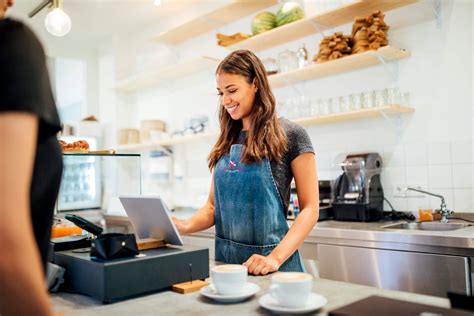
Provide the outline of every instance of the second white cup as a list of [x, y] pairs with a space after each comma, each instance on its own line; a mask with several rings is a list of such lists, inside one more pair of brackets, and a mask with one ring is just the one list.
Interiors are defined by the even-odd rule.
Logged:
[[222, 295], [233, 295], [242, 294], [243, 288], [247, 281], [247, 267], [242, 265], [232, 264], [227, 264], [225, 265], [221, 265], [211, 268], [211, 275], [212, 281], [215, 287], [217, 292]]
[[304, 306], [306, 304], [313, 285], [313, 278], [310, 274], [299, 272], [279, 272], [272, 276], [272, 283], [269, 289], [271, 295], [277, 302], [277, 304], [283, 307], [296, 308]]

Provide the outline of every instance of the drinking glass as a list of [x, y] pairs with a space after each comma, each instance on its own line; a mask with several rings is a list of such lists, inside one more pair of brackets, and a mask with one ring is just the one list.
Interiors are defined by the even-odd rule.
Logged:
[[387, 100], [388, 104], [393, 105], [399, 104], [401, 100], [400, 99], [401, 97], [399, 89], [400, 88], [394, 87], [392, 88], [387, 89]]
[[287, 103], [287, 115], [289, 119], [293, 119], [298, 118], [299, 112], [298, 114], [298, 109], [299, 103], [297, 98], [290, 98]]
[[388, 91], [387, 89], [383, 89], [385, 90], [381, 90], [375, 91], [375, 96], [374, 103], [376, 107], [379, 107], [387, 105], [388, 103], [387, 97]]
[[307, 117], [311, 116], [311, 108], [310, 99], [307, 97], [303, 95], [299, 97], [299, 113], [298, 117]]
[[401, 99], [400, 101], [401, 105], [408, 106], [410, 103], [410, 93], [408, 92], [406, 92], [401, 95]]
[[320, 115], [326, 115], [330, 114], [330, 107], [329, 100], [325, 99], [319, 99], [318, 101], [319, 107], [319, 111]]
[[337, 113], [341, 112], [341, 110], [339, 102], [339, 98], [335, 97], [328, 99], [329, 107], [330, 114], [331, 113]]
[[341, 96], [339, 99], [339, 103], [340, 111], [343, 112], [348, 112], [352, 110], [351, 107], [351, 101], [350, 96]]
[[362, 98], [360, 93], [355, 93], [350, 96], [351, 109], [356, 110], [360, 110], [362, 107]]
[[314, 97], [313, 96], [310, 100], [310, 116], [312, 116], [312, 117], [320, 115], [320, 100]]
[[362, 102], [363, 108], [373, 108], [374, 106], [374, 92], [372, 91], [362, 92]]

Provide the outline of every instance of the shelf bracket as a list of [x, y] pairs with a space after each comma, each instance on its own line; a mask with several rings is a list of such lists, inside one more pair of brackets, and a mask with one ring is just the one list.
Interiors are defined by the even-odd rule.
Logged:
[[181, 58], [181, 55], [179, 51], [176, 46], [169, 42], [165, 40], [161, 40], [157, 42], [154, 42], [154, 44], [157, 48], [157, 50], [166, 50], [167, 52], [166, 57], [168, 57], [168, 55], [171, 55], [172, 59], [175, 63], [179, 62]]
[[311, 24], [316, 31], [317, 32], [324, 38], [326, 37], [323, 31], [323, 29], [330, 29], [330, 27], [326, 25], [319, 23], [313, 20], [309, 22], [311, 23]]
[[292, 88], [299, 97], [303, 96], [304, 94], [302, 90], [299, 86], [295, 84], [291, 81], [286, 78], [281, 79], [286, 83], [287, 86], [291, 86]]
[[180, 61], [181, 57], [179, 50], [175, 47], [177, 46], [171, 44], [167, 42], [162, 42], [161, 44], [169, 51], [175, 63], [177, 63]]
[[433, 11], [435, 16], [436, 22], [436, 27], [439, 29], [441, 29], [442, 25], [442, 4], [441, 0], [435, 0], [433, 3]]
[[160, 81], [149, 88], [164, 90], [170, 92], [168, 91], [173, 91], [173, 90], [175, 87], [175, 81], [173, 80], [160, 80]]
[[402, 118], [400, 113], [390, 116], [383, 110], [380, 110], [379, 112], [382, 117], [393, 127], [397, 134], [397, 135], [401, 135], [402, 131], [403, 131], [402, 127], [403, 123]]
[[391, 62], [392, 66], [391, 68], [389, 64], [386, 60], [385, 60], [383, 56], [382, 57], [378, 51], [372, 51], [373, 55], [377, 58], [387, 71], [390, 75], [392, 78], [392, 85], [394, 85], [398, 82], [399, 74], [399, 65], [398, 61]]

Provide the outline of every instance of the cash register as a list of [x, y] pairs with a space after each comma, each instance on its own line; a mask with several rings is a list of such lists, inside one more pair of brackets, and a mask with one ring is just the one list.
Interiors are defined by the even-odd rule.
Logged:
[[158, 291], [169, 289], [175, 284], [209, 277], [209, 249], [188, 245], [183, 245], [182, 241], [168, 214], [165, 206], [159, 198], [133, 197], [125, 197], [121, 199], [138, 239], [148, 237], [159, 238], [165, 241], [166, 246], [154, 249], [142, 250], [136, 255], [130, 257], [106, 260], [92, 256], [90, 247], [83, 247], [90, 244], [94, 245], [94, 236], [103, 234], [101, 228], [83, 219], [70, 217], [75, 224], [92, 233], [92, 237], [87, 237], [79, 242], [68, 243], [63, 239], [53, 240], [52, 245], [53, 252], [51, 262], [66, 269], [64, 287], [68, 290], [90, 296], [104, 303], [110, 303]]

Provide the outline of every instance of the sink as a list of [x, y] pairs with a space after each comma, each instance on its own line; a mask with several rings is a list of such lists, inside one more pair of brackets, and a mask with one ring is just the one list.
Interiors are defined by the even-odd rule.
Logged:
[[430, 222], [412, 222], [410, 223], [402, 223], [383, 226], [384, 229], [399, 229], [414, 230], [437, 231], [451, 231], [460, 229], [468, 227], [473, 225], [461, 223], [452, 223]]

